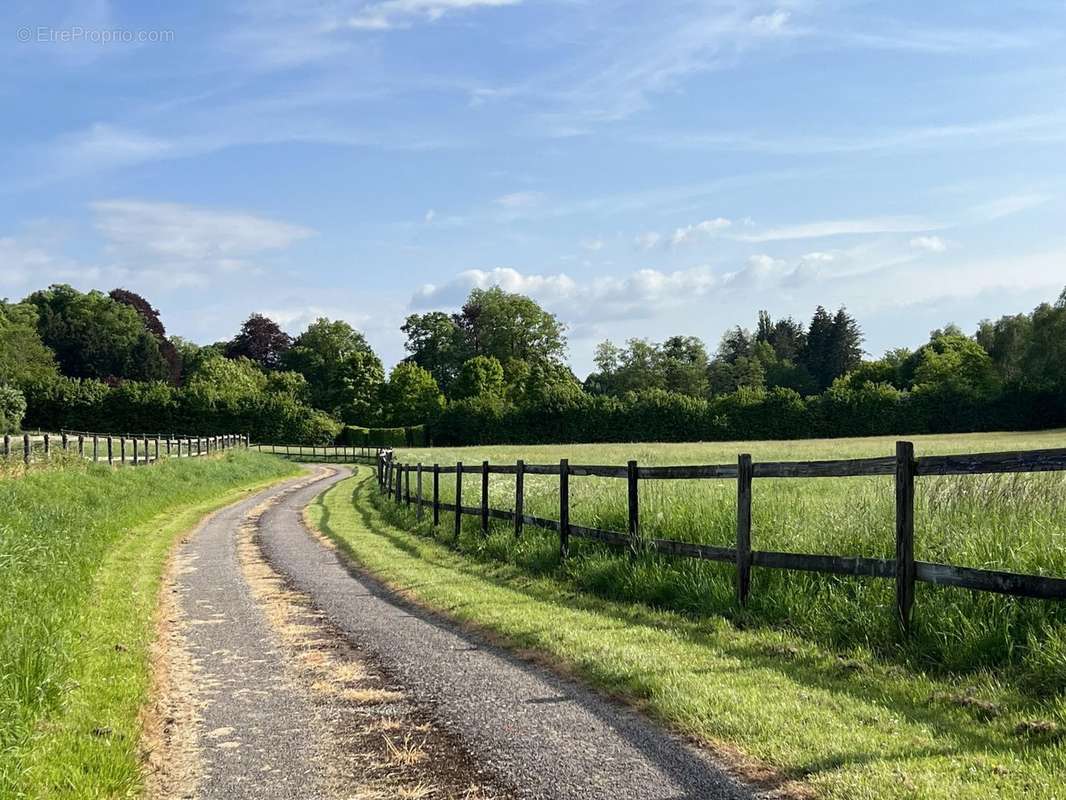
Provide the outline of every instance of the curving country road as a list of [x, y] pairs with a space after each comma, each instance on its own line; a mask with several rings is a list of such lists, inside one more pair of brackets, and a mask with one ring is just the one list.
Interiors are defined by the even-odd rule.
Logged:
[[340, 557], [305, 528], [302, 510], [320, 493], [350, 473], [342, 467], [318, 467], [307, 477], [276, 486], [210, 517], [182, 547], [171, 577], [177, 601], [169, 638], [171, 681], [162, 704], [170, 726], [160, 749], [183, 767], [157, 781], [156, 796], [199, 798], [517, 797], [568, 800], [608, 797], [660, 800], [671, 798], [742, 798], [755, 796], [704, 753], [637, 714], [575, 683], [510, 655], [433, 614], [411, 606]]

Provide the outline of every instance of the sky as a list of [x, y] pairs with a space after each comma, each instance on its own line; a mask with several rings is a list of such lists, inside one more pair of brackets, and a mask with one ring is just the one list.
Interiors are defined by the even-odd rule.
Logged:
[[318, 316], [346, 319], [365, 333], [388, 367], [405, 356], [400, 326], [408, 313], [457, 309], [471, 288], [497, 285], [535, 298], [568, 325], [570, 362], [580, 377], [589, 372], [596, 342], [694, 334], [714, 348], [727, 327], [754, 325], [758, 309], [808, 320], [816, 305], [847, 307], [864, 328], [868, 353], [924, 343], [930, 331], [951, 321], [972, 332], [980, 319], [1025, 311], [1059, 296], [1066, 282], [1066, 3], [1057, 2], [876, 2], [626, 0], [225, 0], [179, 3], [6, 1], [0, 11], [0, 296], [15, 300], [51, 283], [140, 292], [159, 308], [169, 332], [203, 343], [230, 338], [250, 313], [266, 313], [295, 334]]

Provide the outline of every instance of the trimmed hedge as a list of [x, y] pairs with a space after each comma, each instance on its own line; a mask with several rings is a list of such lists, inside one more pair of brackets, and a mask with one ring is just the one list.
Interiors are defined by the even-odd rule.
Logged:
[[345, 425], [335, 443], [342, 446], [399, 447], [425, 447], [427, 440], [425, 425], [403, 427], [381, 428], [369, 428], [351, 425]]
[[164, 383], [127, 382], [113, 388], [99, 381], [61, 378], [23, 386], [28, 408], [23, 427], [98, 431], [104, 433], [144, 432], [214, 434], [245, 432], [255, 441], [301, 444], [332, 444], [341, 429], [340, 424], [327, 414], [313, 409], [283, 394], [258, 393], [229, 400], [215, 398], [187, 389], [177, 389]]
[[985, 403], [963, 395], [923, 388], [904, 393], [887, 384], [865, 384], [859, 388], [835, 387], [821, 395], [805, 398], [790, 389], [776, 388], [767, 392], [748, 390], [708, 399], [656, 391], [622, 397], [578, 395], [538, 409], [518, 408], [499, 400], [474, 398], [450, 403], [427, 433], [434, 444], [448, 446], [491, 444], [655, 441], [668, 442], [785, 439], [1036, 429], [1066, 426], [1066, 393], [1044, 393], [1012, 389]]

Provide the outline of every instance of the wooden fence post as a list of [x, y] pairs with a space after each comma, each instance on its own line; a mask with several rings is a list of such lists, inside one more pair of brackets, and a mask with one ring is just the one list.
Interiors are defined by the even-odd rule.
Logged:
[[46, 461], [50, 456], [50, 435], [45, 432], [43, 439], [44, 444], [43, 447], [44, 454]]
[[113, 437], [109, 435], [107, 438], [107, 459], [109, 466], [113, 465]]
[[120, 463], [125, 466], [126, 456], [126, 437], [122, 436], [120, 439]]
[[68, 440], [68, 436], [66, 432], [61, 432], [61, 449], [67, 452], [69, 443]]
[[406, 472], [406, 465], [402, 464], [398, 464], [397, 482], [396, 489], [396, 500], [397, 504], [401, 504], [402, 502], [403, 480]]
[[524, 519], [524, 483], [525, 465], [523, 460], [519, 459], [516, 464], [515, 503], [514, 511], [515, 515], [515, 536], [518, 537], [522, 534]]
[[11, 439], [9, 434], [5, 434], [3, 438], [3, 456], [6, 461], [10, 456], [11, 450], [10, 443]]
[[433, 527], [439, 527], [439, 507], [440, 503], [439, 496], [439, 485], [440, 469], [439, 464], [433, 464]]
[[456, 542], [458, 541], [461, 531], [462, 503], [462, 486], [463, 466], [462, 462], [456, 462], [456, 469], [455, 509], [454, 526]]
[[488, 531], [489, 513], [489, 460], [484, 460], [482, 466], [481, 493], [481, 530], [483, 535], [487, 535]]
[[138, 441], [136, 437], [131, 439], [133, 451], [132, 456], [132, 461], [134, 466], [138, 466]]
[[915, 575], [914, 546], [915, 464], [913, 443], [899, 440], [896, 444], [896, 467], [895, 478], [896, 500], [896, 555], [895, 564], [897, 615], [898, 621], [904, 633], [909, 632], [914, 595]]
[[154, 444], [154, 450], [155, 460], [158, 461], [160, 457], [160, 437], [156, 436]]
[[560, 496], [560, 560], [567, 559], [569, 552], [569, 535], [570, 531], [569, 512], [569, 468], [567, 459], [561, 459], [559, 468]]
[[92, 438], [92, 458], [94, 465], [98, 460], [98, 444], [99, 446], [98, 436], [94, 434]]
[[423, 505], [422, 496], [423, 492], [422, 485], [423, 464], [419, 462], [416, 469], [416, 521], [421, 522], [423, 515]]
[[627, 464], [628, 525], [627, 529], [630, 539], [631, 555], [636, 555], [639, 550], [639, 500], [638, 467], [637, 461], [631, 459]]
[[23, 434], [24, 463], [28, 466], [31, 461], [31, 444], [29, 434]]
[[405, 505], [410, 506], [412, 502], [411, 487], [411, 476], [412, 468], [409, 464], [404, 471], [405, 475], [404, 487], [405, 495]]
[[742, 606], [746, 604], [750, 589], [751, 554], [752, 502], [753, 468], [750, 454], [743, 454], [738, 457], [736, 538], [737, 594], [738, 603]]

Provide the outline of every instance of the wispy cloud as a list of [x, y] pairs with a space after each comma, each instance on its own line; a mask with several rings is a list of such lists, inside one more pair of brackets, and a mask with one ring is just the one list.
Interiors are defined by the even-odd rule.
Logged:
[[813, 239], [846, 235], [907, 233], [937, 230], [946, 227], [944, 224], [918, 217], [908, 217], [879, 217], [822, 221], [776, 227], [754, 232], [740, 234], [737, 238], [743, 241], [756, 243], [785, 240]]
[[405, 27], [424, 21], [432, 22], [439, 20], [447, 14], [481, 8], [501, 7], [519, 4], [523, 0], [386, 0], [382, 2], [368, 3], [344, 21], [344, 25], [357, 30], [379, 31]]

